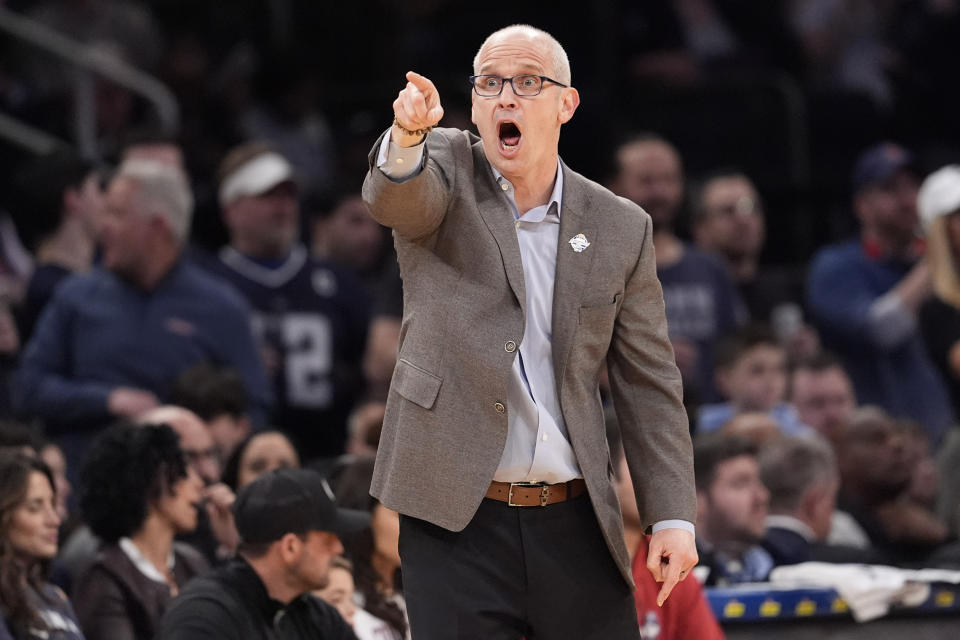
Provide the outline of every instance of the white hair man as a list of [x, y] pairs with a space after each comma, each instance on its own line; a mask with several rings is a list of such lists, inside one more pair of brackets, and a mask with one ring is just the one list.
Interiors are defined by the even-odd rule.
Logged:
[[101, 238], [103, 266], [65, 281], [49, 303], [24, 354], [15, 400], [22, 412], [43, 418], [53, 434], [63, 433], [62, 443], [69, 460], [77, 464], [93, 431], [116, 417], [133, 417], [160, 404], [179, 372], [203, 360], [232, 366], [240, 373], [262, 412], [269, 399], [265, 377], [252, 339], [248, 307], [228, 286], [186, 262], [182, 256], [188, 237], [193, 203], [187, 178], [178, 168], [152, 160], [133, 159], [122, 164], [108, 187]]

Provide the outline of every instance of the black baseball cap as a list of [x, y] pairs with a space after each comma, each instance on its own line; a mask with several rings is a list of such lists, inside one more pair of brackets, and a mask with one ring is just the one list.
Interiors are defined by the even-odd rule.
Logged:
[[912, 152], [900, 145], [886, 140], [863, 151], [856, 161], [852, 175], [852, 185], [854, 194], [858, 193], [867, 187], [884, 182], [903, 170], [916, 170], [916, 158]]
[[363, 511], [338, 508], [332, 492], [325, 478], [315, 471], [307, 469], [279, 469], [263, 475], [240, 490], [232, 508], [237, 529], [242, 541], [248, 543], [268, 543], [279, 539], [288, 533], [306, 533], [310, 531], [326, 531], [337, 534], [348, 533], [364, 529], [370, 525], [370, 514]]

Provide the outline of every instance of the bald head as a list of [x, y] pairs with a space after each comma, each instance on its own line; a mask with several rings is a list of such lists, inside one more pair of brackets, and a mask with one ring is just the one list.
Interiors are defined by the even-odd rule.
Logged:
[[569, 61], [566, 53], [558, 41], [550, 34], [533, 26], [522, 24], [515, 24], [499, 30], [493, 33], [483, 42], [474, 59], [473, 64], [474, 74], [480, 74], [480, 65], [485, 49], [494, 44], [511, 39], [525, 39], [542, 43], [549, 51], [549, 58], [552, 62], [553, 68], [551, 72], [554, 79], [566, 85], [571, 85], [571, 74]]
[[904, 432], [887, 412], [876, 406], [866, 406], [855, 410], [846, 423], [835, 436], [834, 440], [844, 490], [860, 499], [874, 503], [895, 498], [908, 486], [912, 471], [909, 465]]
[[167, 424], [176, 432], [180, 440], [180, 444], [188, 463], [208, 485], [219, 481], [221, 472], [220, 465], [211, 431], [206, 423], [201, 420], [194, 412], [178, 406], [166, 405], [148, 411], [138, 418], [138, 424]]

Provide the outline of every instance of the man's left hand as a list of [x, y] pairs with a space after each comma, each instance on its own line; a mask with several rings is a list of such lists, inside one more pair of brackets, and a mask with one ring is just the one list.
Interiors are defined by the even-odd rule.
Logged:
[[663, 583], [657, 598], [657, 606], [662, 606], [678, 582], [685, 579], [696, 564], [698, 560], [694, 535], [687, 530], [676, 528], [667, 528], [653, 534], [650, 541], [647, 562], [647, 566], [656, 581]]

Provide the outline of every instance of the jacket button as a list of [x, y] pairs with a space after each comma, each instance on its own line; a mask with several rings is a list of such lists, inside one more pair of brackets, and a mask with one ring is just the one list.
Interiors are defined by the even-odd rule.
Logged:
[[512, 341], [507, 341], [504, 346], [506, 352], [511, 353], [512, 353], [516, 350], [517, 346], [515, 342], [511, 340]]
[[504, 404], [498, 402], [494, 404], [494, 407], [497, 412], [501, 414], [505, 412], [505, 408]]

